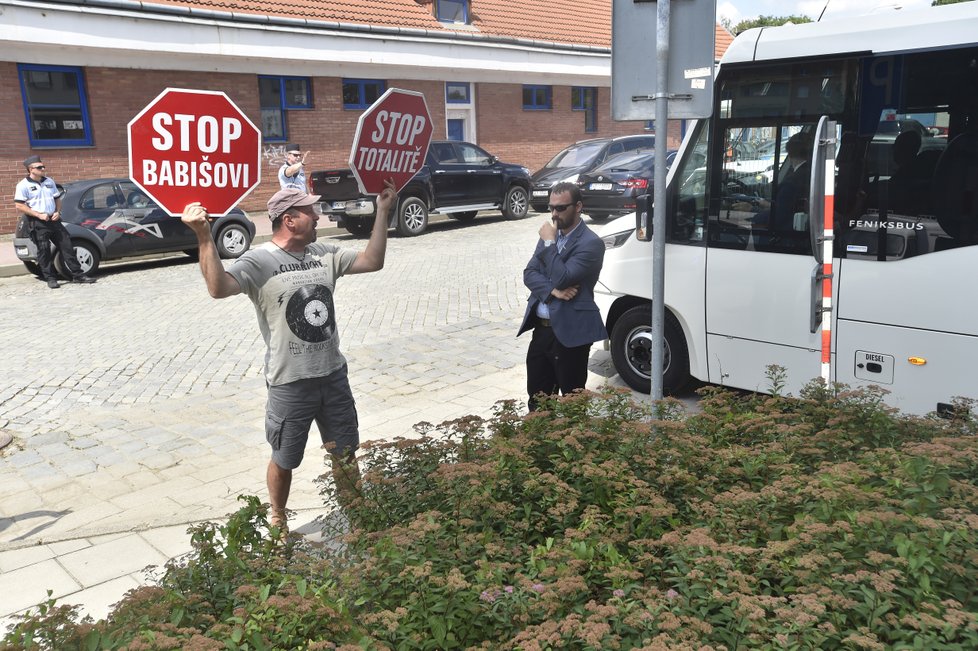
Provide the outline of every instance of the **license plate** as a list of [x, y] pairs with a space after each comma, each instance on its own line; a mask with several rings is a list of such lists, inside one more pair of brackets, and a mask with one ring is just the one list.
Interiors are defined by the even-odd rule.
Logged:
[[548, 196], [549, 192], [550, 191], [544, 190], [536, 190], [532, 192], [532, 196], [535, 197]]
[[604, 190], [604, 191], [612, 189], [612, 183], [591, 183], [589, 187], [590, 190], [600, 190], [598, 191]]

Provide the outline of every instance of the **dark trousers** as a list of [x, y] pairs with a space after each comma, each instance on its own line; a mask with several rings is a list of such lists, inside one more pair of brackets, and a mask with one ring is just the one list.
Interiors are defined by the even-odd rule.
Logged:
[[47, 222], [31, 218], [31, 228], [30, 235], [37, 248], [37, 262], [45, 280], [57, 279], [57, 273], [53, 265], [52, 244], [60, 255], [66, 270], [73, 279], [82, 275], [82, 271], [78, 261], [68, 233], [61, 221]]
[[568, 394], [577, 389], [583, 389], [586, 383], [589, 355], [591, 344], [574, 347], [565, 347], [558, 340], [550, 327], [538, 325], [534, 329], [526, 357], [528, 404], [530, 412], [536, 410], [538, 406], [535, 396], [541, 393], [549, 395]]

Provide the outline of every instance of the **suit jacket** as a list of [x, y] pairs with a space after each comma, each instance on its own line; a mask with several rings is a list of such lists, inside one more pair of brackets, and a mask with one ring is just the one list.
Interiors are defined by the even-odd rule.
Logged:
[[[566, 347], [574, 347], [592, 343], [607, 338], [607, 333], [594, 298], [594, 289], [602, 266], [605, 249], [603, 241], [581, 221], [568, 238], [562, 252], [558, 253], [556, 243], [546, 248], [542, 240], [538, 240], [533, 256], [524, 271], [524, 283], [531, 292], [518, 336], [534, 327], [537, 305], [542, 301], [548, 303], [551, 325], [558, 341]], [[563, 289], [578, 284], [580, 288], [575, 298], [569, 301], [557, 299], [550, 294], [553, 289]]]

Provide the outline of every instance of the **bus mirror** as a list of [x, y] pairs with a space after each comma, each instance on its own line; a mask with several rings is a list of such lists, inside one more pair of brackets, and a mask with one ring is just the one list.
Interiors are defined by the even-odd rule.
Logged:
[[651, 194], [643, 194], [636, 197], [636, 210], [635, 214], [636, 218], [636, 239], [639, 241], [651, 241], [652, 237], [652, 233], [653, 203]]

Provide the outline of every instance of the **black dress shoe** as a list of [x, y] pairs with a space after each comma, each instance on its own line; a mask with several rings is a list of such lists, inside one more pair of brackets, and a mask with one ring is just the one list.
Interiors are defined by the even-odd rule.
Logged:
[[73, 278], [73, 282], [81, 283], [85, 284], [89, 284], [97, 282], [96, 279], [83, 275]]
[[45, 282], [47, 282], [47, 286], [52, 289], [56, 289], [61, 287], [57, 280], [53, 279], [49, 279]]

